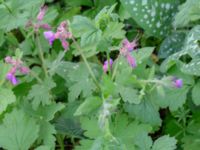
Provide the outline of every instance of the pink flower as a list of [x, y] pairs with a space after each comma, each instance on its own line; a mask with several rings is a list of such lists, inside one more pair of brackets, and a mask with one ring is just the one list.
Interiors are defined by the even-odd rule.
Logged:
[[47, 31], [43, 33], [45, 34], [44, 35], [47, 40], [48, 40], [50, 45], [52, 45], [54, 40], [55, 40], [55, 34], [51, 31]]
[[128, 41], [128, 39], [124, 39], [122, 43], [124, 48], [125, 48], [130, 52], [134, 50], [137, 46], [137, 44], [135, 40], [134, 40], [131, 42]]
[[40, 21], [42, 21], [47, 10], [47, 6], [42, 6], [40, 9], [40, 11], [37, 16], [37, 20]]
[[110, 61], [108, 63], [108, 60], [105, 61], [103, 66], [103, 70], [105, 74], [108, 70], [109, 68], [109, 64], [111, 69], [112, 67], [113, 61], [110, 57]]
[[12, 65], [11, 69], [9, 71], [6, 76], [6, 79], [10, 81], [13, 85], [15, 85], [19, 82], [18, 81], [15, 75], [18, 70], [23, 74], [28, 74], [29, 72], [29, 68], [28, 68], [24, 66], [23, 67], [23, 62], [20, 60], [13, 58], [9, 56], [8, 55], [5, 59], [5, 62]]
[[11, 64], [12, 62], [12, 58], [9, 56], [8, 56], [4, 58], [5, 62]]
[[134, 68], [138, 65], [136, 65], [136, 61], [135, 60], [133, 56], [132, 58], [132, 56], [129, 52], [126, 57], [127, 60], [129, 64], [132, 68]]

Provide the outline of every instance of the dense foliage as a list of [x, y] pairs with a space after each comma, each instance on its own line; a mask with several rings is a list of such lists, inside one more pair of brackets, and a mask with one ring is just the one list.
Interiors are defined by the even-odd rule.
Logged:
[[199, 150], [200, 144], [200, 106], [200, 7], [200, 0], [59, 0], [0, 0], [0, 119], [0, 147], [9, 150], [26, 150], [30, 149], [41, 150], [67, 149], [86, 150]]

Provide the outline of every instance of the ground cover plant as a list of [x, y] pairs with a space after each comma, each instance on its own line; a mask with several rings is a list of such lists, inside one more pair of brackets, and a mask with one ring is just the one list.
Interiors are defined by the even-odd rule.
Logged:
[[0, 0], [0, 148], [8, 150], [73, 150], [198, 150], [200, 145], [200, 79], [200, 0], [62, 0]]

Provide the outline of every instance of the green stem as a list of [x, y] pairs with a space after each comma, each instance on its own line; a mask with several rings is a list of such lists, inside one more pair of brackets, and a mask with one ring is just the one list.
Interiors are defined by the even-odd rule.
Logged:
[[11, 9], [9, 7], [4, 0], [2, 0], [2, 3], [9, 12], [11, 14], [13, 14]]
[[119, 64], [119, 60], [118, 60], [120, 56], [119, 54], [116, 60], [116, 64], [114, 68], [113, 75], [112, 73], [112, 78], [111, 78], [113, 81], [116, 75]]
[[48, 77], [48, 73], [47, 69], [45, 65], [45, 62], [43, 53], [40, 41], [38, 34], [36, 35], [37, 45], [38, 43], [39, 56], [41, 60], [42, 63], [42, 67], [44, 71], [45, 75], [45, 77]]
[[39, 77], [34, 71], [30, 69], [30, 75], [31, 75], [40, 83], [42, 83], [42, 81]]
[[64, 147], [63, 137], [62, 139], [61, 135], [57, 135], [56, 138], [57, 136], [57, 142], [58, 142], [60, 146], [60, 150], [64, 150], [65, 145]]
[[98, 89], [101, 89], [99, 84], [98, 83], [98, 82], [94, 74], [94, 73], [91, 68], [87, 60], [80, 47], [76, 41], [74, 37], [72, 37], [72, 39], [80, 53], [81, 57], [82, 57], [85, 64], [88, 69], [89, 72], [94, 82]]

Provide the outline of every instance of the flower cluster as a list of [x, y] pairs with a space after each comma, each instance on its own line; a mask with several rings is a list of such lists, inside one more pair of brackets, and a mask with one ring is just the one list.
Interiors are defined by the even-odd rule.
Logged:
[[40, 10], [37, 16], [37, 21], [38, 22], [34, 23], [31, 21], [28, 22], [26, 26], [27, 27], [33, 27], [35, 32], [38, 32], [39, 28], [42, 28], [46, 30], [51, 30], [51, 26], [49, 24], [45, 23], [42, 22], [48, 7], [46, 6], [42, 6], [40, 9]]
[[45, 39], [46, 38], [48, 40], [50, 45], [52, 45], [54, 40], [57, 39], [59, 39], [61, 41], [62, 45], [62, 48], [63, 46], [64, 50], [67, 50], [69, 46], [69, 42], [68, 44], [67, 39], [73, 38], [72, 37], [71, 31], [70, 33], [68, 30], [68, 26], [66, 21], [62, 21], [64, 22], [61, 22], [57, 29], [56, 33], [52, 32], [54, 31], [50, 31], [44, 32]]
[[131, 42], [130, 42], [126, 39], [124, 39], [122, 43], [123, 46], [120, 50], [120, 54], [124, 56], [131, 67], [134, 68], [137, 66], [136, 63], [135, 59], [134, 58], [131, 54], [132, 51], [136, 49], [137, 45], [136, 41], [134, 40]]
[[9, 56], [8, 55], [5, 59], [5, 62], [12, 65], [11, 69], [9, 71], [6, 76], [7, 80], [8, 80], [14, 85], [18, 84], [18, 81], [16, 77], [16, 72], [18, 71], [23, 74], [27, 74], [29, 73], [29, 69], [27, 67], [23, 66], [23, 62], [21, 60], [17, 60]]

